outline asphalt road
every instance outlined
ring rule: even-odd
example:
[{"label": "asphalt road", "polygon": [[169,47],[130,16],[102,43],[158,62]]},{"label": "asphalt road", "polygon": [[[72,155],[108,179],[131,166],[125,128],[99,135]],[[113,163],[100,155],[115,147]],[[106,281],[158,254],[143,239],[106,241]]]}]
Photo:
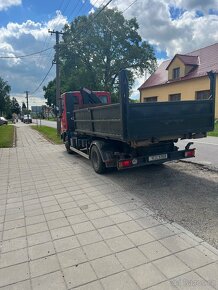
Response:
[{"label": "asphalt road", "polygon": [[196,157],[194,158],[190,158],[189,161],[196,162],[200,164],[205,165],[211,168],[218,168],[218,138],[216,137],[209,137],[209,136],[206,138],[197,139],[185,140],[179,141],[178,144],[179,148],[184,148],[185,146],[188,142],[192,142],[194,143],[191,148],[196,148]]},{"label": "asphalt road", "polygon": [[50,121],[42,119],[41,120],[39,119],[33,119],[33,123],[38,124],[44,125],[49,127],[56,128],[57,126],[57,125],[56,121]]}]

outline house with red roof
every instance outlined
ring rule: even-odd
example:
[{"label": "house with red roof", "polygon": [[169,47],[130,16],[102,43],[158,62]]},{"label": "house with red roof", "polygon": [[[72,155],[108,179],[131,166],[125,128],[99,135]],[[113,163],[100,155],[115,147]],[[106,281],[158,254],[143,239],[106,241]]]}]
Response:
[{"label": "house with red roof", "polygon": [[216,92],[215,115],[218,119],[218,43],[202,48],[186,54],[177,54],[170,60],[164,61],[152,75],[139,87],[140,95],[140,102],[170,101],[193,100],[198,100],[207,99],[211,96],[209,91],[210,85],[209,79],[206,73],[212,70],[216,73]]}]

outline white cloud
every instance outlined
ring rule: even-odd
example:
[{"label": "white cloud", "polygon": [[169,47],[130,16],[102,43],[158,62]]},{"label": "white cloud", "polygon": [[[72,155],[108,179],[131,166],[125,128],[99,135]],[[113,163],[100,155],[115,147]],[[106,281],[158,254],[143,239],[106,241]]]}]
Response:
[{"label": "white cloud", "polygon": [[89,12],[89,14],[91,14],[95,12],[95,8],[94,10],[93,6]]},{"label": "white cloud", "polygon": [[[218,34],[217,30],[218,24],[218,15],[210,15],[207,13],[209,9],[218,10],[218,1],[216,0],[167,0],[156,0],[152,1],[144,0],[139,0],[130,6],[133,0],[115,0],[111,2],[110,7],[116,7],[121,11],[125,11],[123,16],[129,19],[135,16],[140,26],[139,32],[143,39],[149,41],[149,43],[156,46],[159,50],[167,52],[168,57],[172,57],[176,52],[187,52],[209,45],[218,41]],[[180,17],[173,20],[170,14],[170,9],[173,5],[174,8],[179,8],[185,11]],[[198,18],[195,13],[200,10],[204,15]],[[92,4],[94,4],[95,0],[91,0]]]},{"label": "white cloud", "polygon": [[102,2],[100,1],[101,2],[94,0],[90,0],[90,4],[97,8],[100,7],[100,6]]},{"label": "white cloud", "polygon": [[217,0],[181,0],[174,0],[168,1],[166,0],[166,2],[170,2],[176,6],[178,7],[182,7],[183,9],[192,10],[199,10],[204,12],[207,13],[209,9],[218,9],[218,4]]},{"label": "white cloud", "polygon": [[182,34],[177,36],[179,38],[171,39],[168,48],[165,43],[167,54],[172,57],[176,52],[184,53],[193,51],[193,50],[210,45],[218,41],[218,34],[217,30],[218,22],[218,15],[206,15],[202,17],[196,17],[194,11],[190,12],[186,12],[178,19],[172,22],[176,30],[181,31]]},{"label": "white cloud", "polygon": [[9,7],[14,6],[18,6],[22,4],[22,0],[0,0],[0,11],[5,10],[7,10]]},{"label": "white cloud", "polygon": [[[125,11],[123,15],[128,19],[135,17],[139,24],[139,32],[143,39],[155,46],[157,50],[166,52],[168,58],[172,58],[177,53],[186,53],[214,43],[218,41],[218,33],[217,29],[218,25],[218,1],[216,0],[165,0],[156,0],[152,1],[144,0],[138,0],[131,6],[132,0],[115,0],[111,2],[110,7],[116,7],[121,11]],[[133,90],[132,96],[136,95],[138,85],[142,84],[144,80],[143,77],[136,80]],[[173,6],[174,9],[181,9],[182,13],[178,15],[175,19],[172,19],[172,15],[169,13]],[[217,12],[212,15],[208,12],[210,10]],[[198,18],[197,13],[201,12],[202,16]],[[94,4],[95,0],[91,0],[92,4]]]},{"label": "white cloud", "polygon": [[[170,59],[176,53],[185,53],[218,42],[218,14],[211,15],[208,13],[209,9],[218,11],[218,0],[156,0],[152,1],[146,0],[138,0],[130,7],[134,0],[113,0],[109,7],[116,7],[121,11],[125,11],[124,16],[129,19],[135,16],[140,26],[139,31],[143,39],[154,45],[160,51],[165,51]],[[58,11],[57,15],[52,19],[46,22],[36,22],[29,20],[23,23],[10,23],[5,27],[0,28],[0,55],[7,56],[21,55],[41,50],[47,47],[55,45],[55,37],[48,34],[48,29],[60,30],[68,20]],[[13,94],[23,93],[24,90],[28,90],[33,91],[38,85],[48,70],[54,55],[54,49],[43,53],[39,56],[23,59],[0,60],[1,71],[4,71],[4,77],[11,85]],[[7,9],[9,3],[21,3],[21,0],[14,0],[7,1],[0,0],[0,9]],[[174,20],[169,12],[172,7],[181,9],[182,13]],[[133,90],[133,95],[136,95],[138,86],[144,81],[144,76],[136,81]],[[90,0],[91,4],[98,8],[102,1]],[[45,83],[54,77],[54,69]],[[202,17],[197,17],[196,12],[201,11]],[[38,95],[42,97],[43,94],[41,90]]]},{"label": "white cloud", "polygon": [[52,29],[60,31],[67,22],[67,21],[66,17],[61,14],[61,11],[56,11],[56,17],[55,17],[49,21],[47,22],[49,23],[45,24],[49,29],[54,30]]},{"label": "white cloud", "polygon": [[[28,35],[32,36],[36,40],[40,40],[44,41],[45,37],[48,36],[48,29],[53,30],[61,30],[63,27],[67,22],[66,17],[63,16],[60,12],[61,11],[57,11],[55,17],[49,21],[47,22],[35,22],[31,20],[27,20],[27,21],[21,24],[12,22],[9,22],[6,27],[4,27],[0,28],[0,41],[2,41],[2,39],[6,39],[13,38],[19,39],[23,36]],[[25,48],[25,44],[21,47]]]},{"label": "white cloud", "polygon": [[[23,23],[15,23],[11,22],[5,27],[0,27],[0,55],[10,57],[29,54],[46,49],[47,47],[51,47],[51,49],[43,53],[26,58],[22,58],[0,59],[1,72],[5,73],[0,75],[12,86],[11,95],[18,96],[26,90],[33,92],[37,87],[49,69],[54,57],[54,51],[53,47],[55,43],[55,36],[48,33],[48,29],[61,30],[68,20],[58,11],[55,17],[47,22],[40,23],[29,20]],[[47,84],[49,80],[53,79],[55,75],[55,71],[53,68],[51,72],[43,85]],[[43,94],[42,87],[35,95],[42,98]],[[43,100],[39,100],[40,104]]]},{"label": "white cloud", "polygon": [[137,78],[136,79],[133,86],[131,91],[130,92],[130,97],[133,99],[139,100],[140,94],[138,90],[138,89],[141,85],[141,84],[150,76],[145,73],[146,74],[142,76]]},{"label": "white cloud", "polygon": [[[36,96],[29,95],[29,107],[31,110],[31,106],[40,106],[45,105],[45,101],[47,101],[43,98],[35,97]],[[23,94],[11,94],[11,98],[14,97],[16,98],[20,106],[22,106],[22,102],[24,102],[26,105],[26,96],[23,92]]]}]

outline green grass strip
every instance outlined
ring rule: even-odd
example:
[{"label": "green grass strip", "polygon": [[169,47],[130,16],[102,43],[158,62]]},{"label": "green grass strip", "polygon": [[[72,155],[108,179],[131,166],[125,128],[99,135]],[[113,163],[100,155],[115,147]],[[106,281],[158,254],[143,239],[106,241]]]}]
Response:
[{"label": "green grass strip", "polygon": [[15,129],[14,126],[10,125],[1,125],[0,128],[0,148],[8,148],[13,146],[14,132]]},{"label": "green grass strip", "polygon": [[63,144],[63,143],[59,136],[57,136],[57,132],[56,128],[52,128],[47,126],[38,126],[34,125],[30,127],[32,127],[32,129],[36,130],[44,136],[45,138],[53,143],[58,144]]},{"label": "green grass strip", "polygon": [[218,120],[217,122],[216,120],[215,125],[214,131],[208,133],[207,135],[210,136],[218,137]]}]

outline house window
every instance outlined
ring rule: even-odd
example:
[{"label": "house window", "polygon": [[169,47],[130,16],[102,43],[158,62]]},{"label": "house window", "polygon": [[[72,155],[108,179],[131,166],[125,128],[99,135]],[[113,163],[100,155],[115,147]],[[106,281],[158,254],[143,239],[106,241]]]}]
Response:
[{"label": "house window", "polygon": [[169,97],[169,101],[181,101],[181,93],[176,93],[178,94],[170,94]]},{"label": "house window", "polygon": [[144,98],[144,102],[157,102],[157,98],[159,97],[156,96],[152,96],[154,97],[146,97]]},{"label": "house window", "polygon": [[173,79],[178,79],[180,76],[180,68],[178,67],[179,68],[174,68],[173,71]]},{"label": "house window", "polygon": [[195,96],[196,100],[202,100],[209,99],[210,95],[210,90],[206,90],[202,91],[196,91]]}]

